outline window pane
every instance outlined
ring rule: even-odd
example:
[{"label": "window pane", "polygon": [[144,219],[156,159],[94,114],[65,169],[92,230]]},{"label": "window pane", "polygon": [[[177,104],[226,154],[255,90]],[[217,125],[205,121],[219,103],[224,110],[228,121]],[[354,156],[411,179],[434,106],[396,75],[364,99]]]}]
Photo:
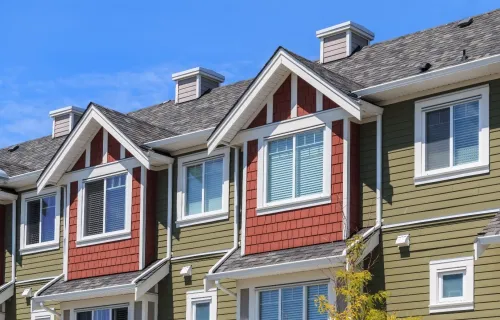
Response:
[{"label": "window pane", "polygon": [[98,180],[98,181],[86,183],[85,187],[86,201],[86,212],[84,234],[86,236],[94,235],[103,233],[103,218],[104,184],[104,180]]},{"label": "window pane", "polygon": [[100,310],[96,310],[92,312],[94,313],[93,320],[111,320],[110,317],[110,310],[108,309],[102,309]]},{"label": "window pane", "polygon": [[448,108],[438,110],[426,113],[426,170],[431,170],[448,167],[450,166],[450,148],[449,144],[450,134],[450,109]]},{"label": "window pane", "polygon": [[41,200],[42,201],[41,234],[41,242],[52,241],[55,239],[55,225],[56,221],[55,221],[56,199],[55,195],[54,196],[46,197]]},{"label": "window pane", "polygon": [[205,186],[204,191],[205,189],[204,210],[206,212],[213,211],[222,209],[222,196],[223,174],[223,159],[214,159],[216,160],[205,161],[205,181],[204,179]]},{"label": "window pane", "polygon": [[285,139],[277,140],[269,142],[268,147],[268,176],[267,197],[269,202],[292,198],[293,156],[293,138],[290,137]]},{"label": "window pane", "polygon": [[282,319],[293,320],[303,320],[303,287],[302,287],[286,288],[282,289],[282,298],[281,302],[282,308]]},{"label": "window pane", "polygon": [[479,101],[475,101],[454,106],[454,165],[458,165],[467,163],[476,162],[479,160]]},{"label": "window pane", "polygon": [[463,296],[463,274],[453,274],[451,275],[443,275],[443,298],[446,298],[459,297]]},{"label": "window pane", "polygon": [[279,302],[279,290],[275,290],[271,291],[266,291],[259,293],[259,298],[260,320],[278,320],[279,312],[278,304]]},{"label": "window pane", "polygon": [[197,303],[195,306],[195,319],[193,320],[210,320],[210,303]]},{"label": "window pane", "polygon": [[77,320],[92,320],[92,313],[91,311],[87,311],[85,312],[81,312],[77,313]]},{"label": "window pane", "polygon": [[296,153],[296,197],[320,193],[323,191],[323,132],[321,129],[320,131],[308,132],[296,135],[296,144],[297,148]]},{"label": "window pane", "polygon": [[38,198],[37,200],[29,201],[27,204],[27,212],[26,243],[27,245],[39,243],[40,233],[40,201]]},{"label": "window pane", "polygon": [[127,320],[128,318],[128,308],[124,307],[126,308],[123,308],[113,309],[113,319],[111,320]]},{"label": "window pane", "polygon": [[126,174],[105,179],[106,180],[106,228],[105,232],[110,232],[117,231],[125,229],[125,210],[126,178]]},{"label": "window pane", "polygon": [[187,168],[187,183],[186,206],[186,215],[198,214],[202,212],[202,164],[193,166]]},{"label": "window pane", "polygon": [[321,285],[307,286],[307,320],[328,320],[328,313],[320,314],[314,300],[319,296],[324,295],[322,296],[328,297],[328,284],[323,284]]}]

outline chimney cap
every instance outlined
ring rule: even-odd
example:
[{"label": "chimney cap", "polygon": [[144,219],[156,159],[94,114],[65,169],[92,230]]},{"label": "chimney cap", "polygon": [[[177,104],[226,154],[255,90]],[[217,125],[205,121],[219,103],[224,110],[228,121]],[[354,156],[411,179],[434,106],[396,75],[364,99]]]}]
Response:
[{"label": "chimney cap", "polygon": [[81,114],[82,114],[86,111],[84,109],[76,107],[77,106],[69,106],[61,108],[49,112],[50,117],[54,117],[70,113]]},{"label": "chimney cap", "polygon": [[371,31],[361,25],[356,23],[352,21],[348,21],[316,31],[317,38],[324,38],[328,36],[336,34],[347,30],[351,30],[355,32],[364,37],[370,41],[374,39],[375,34]]},{"label": "chimney cap", "polygon": [[218,82],[224,82],[225,78],[224,76],[212,70],[201,67],[198,67],[194,68],[179,72],[172,74],[172,80],[176,81],[198,75],[202,75],[208,78],[210,78]]}]

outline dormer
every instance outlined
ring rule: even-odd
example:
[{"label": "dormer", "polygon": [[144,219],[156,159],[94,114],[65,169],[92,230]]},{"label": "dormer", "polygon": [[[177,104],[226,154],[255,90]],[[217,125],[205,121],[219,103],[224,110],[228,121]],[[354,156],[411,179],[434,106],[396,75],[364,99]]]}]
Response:
[{"label": "dormer", "polygon": [[74,106],[66,107],[51,111],[49,114],[53,120],[53,124],[52,137],[55,138],[67,135],[69,134],[77,122],[78,122],[85,110]]},{"label": "dormer", "polygon": [[362,26],[351,21],[349,21],[339,24],[317,31],[316,36],[321,40],[320,51],[320,63],[326,63],[350,56],[354,52],[367,45],[374,39],[374,33]]},{"label": "dormer", "polygon": [[176,89],[175,102],[180,103],[185,102],[199,98],[206,92],[219,86],[225,80],[224,76],[214,71],[204,68],[199,67],[179,72],[172,75],[172,80],[176,81]]}]

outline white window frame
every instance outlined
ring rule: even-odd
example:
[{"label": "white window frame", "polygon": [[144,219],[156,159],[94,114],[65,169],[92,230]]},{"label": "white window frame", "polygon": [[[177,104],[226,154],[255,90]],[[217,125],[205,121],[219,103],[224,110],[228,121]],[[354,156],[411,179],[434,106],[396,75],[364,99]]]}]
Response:
[{"label": "white window frame", "polygon": [[317,281],[312,281],[295,283],[278,285],[263,287],[255,289],[255,319],[260,320],[260,293],[267,291],[279,290],[278,311],[278,320],[282,320],[282,299],[282,289],[293,287],[298,287],[302,286],[303,290],[303,320],[307,318],[307,286],[321,285],[328,284],[328,300],[330,304],[335,305],[336,298],[335,297],[336,294],[334,290],[334,282],[330,280],[319,280]]},{"label": "white window frame", "polygon": [[[450,259],[435,261],[431,261],[429,264],[430,278],[430,296],[429,313],[438,313],[469,310],[474,310],[474,257],[463,257],[461,258]],[[460,274],[461,273],[464,275],[463,280],[463,297],[457,298],[442,298],[442,281],[443,275],[456,274]]]},{"label": "white window frame", "polygon": [[44,319],[55,320],[53,315],[50,313],[46,311],[35,311],[31,313],[31,320],[40,320]]},{"label": "white window frame", "polygon": [[[50,188],[46,188],[39,193],[35,191],[21,194],[21,212],[20,235],[20,254],[24,255],[53,250],[56,250],[60,248],[60,229],[61,221],[60,217],[61,205],[60,187],[52,187]],[[27,225],[27,202],[34,200],[39,199],[51,195],[55,195],[55,217],[54,240],[36,244],[26,245]]]},{"label": "white window frame", "polygon": [[[415,174],[414,181],[416,185],[435,182],[488,173],[489,167],[489,85],[485,85],[419,101],[415,101],[415,141],[414,145],[415,157]],[[427,171],[425,168],[425,152],[426,142],[425,131],[426,133],[425,112],[432,111],[452,107],[462,102],[477,98],[479,102],[479,161],[456,166],[451,165],[450,167]],[[452,133],[449,139],[453,139]],[[453,153],[452,147],[449,153]],[[454,120],[450,119],[451,123]]]},{"label": "white window frame", "polygon": [[[187,156],[181,157],[178,160],[177,175],[177,215],[176,226],[181,227],[217,221],[223,220],[229,218],[229,180],[230,170],[229,166],[230,160],[230,148],[221,148],[212,152],[209,156],[207,151],[201,152]],[[219,210],[201,213],[190,216],[186,215],[186,202],[187,180],[187,167],[200,164],[208,160],[220,158],[221,156],[223,160],[223,177],[222,200],[222,208]],[[205,194],[203,190],[201,194]]]},{"label": "white window frame", "polygon": [[74,311],[75,319],[77,318],[78,313],[88,312],[92,312],[92,320],[94,317],[93,312],[99,310],[109,310],[111,315],[110,319],[112,319],[112,310],[115,309],[127,308],[127,312],[130,316],[130,305],[129,303],[125,303],[123,304],[109,305],[92,307],[79,309],[75,309]]},{"label": "white window frame", "polygon": [[[258,143],[258,163],[257,186],[257,215],[263,215],[302,208],[331,203],[331,169],[332,147],[332,126],[331,122],[323,125],[315,126],[294,131],[285,134],[259,138]],[[293,136],[294,146],[293,161],[295,162],[296,135],[302,133],[318,130],[323,130],[323,190],[321,193],[299,197],[295,197],[295,186],[293,186],[293,198],[270,202],[267,202],[267,184],[268,150],[268,145],[270,141],[281,139]],[[293,178],[295,182],[295,170],[294,168]]]},{"label": "white window frame", "polygon": [[215,288],[206,292],[203,290],[190,291],[186,292],[186,320],[194,320],[196,304],[201,303],[210,303],[210,320],[217,320],[217,289]]},{"label": "white window frame", "polygon": [[[100,176],[90,178],[78,181],[79,188],[78,205],[78,210],[77,237],[76,243],[77,247],[99,244],[114,241],[129,239],[131,238],[131,226],[132,180],[132,172],[133,168],[129,168],[129,169]],[[125,199],[125,226],[124,230],[115,231],[96,235],[86,236],[84,234],[86,202],[85,184],[87,183],[105,179],[124,174],[126,174]],[[104,202],[103,207],[105,211],[105,193],[104,196]],[[106,188],[105,183],[103,188]],[[105,213],[103,210],[103,216]]]}]

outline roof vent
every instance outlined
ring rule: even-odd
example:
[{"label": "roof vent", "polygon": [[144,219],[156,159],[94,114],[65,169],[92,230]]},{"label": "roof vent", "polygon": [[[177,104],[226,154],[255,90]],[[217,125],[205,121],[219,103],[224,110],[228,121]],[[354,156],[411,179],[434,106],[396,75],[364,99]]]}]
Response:
[{"label": "roof vent", "polygon": [[84,112],[84,110],[80,108],[73,106],[66,107],[51,111],[49,114],[53,121],[53,128],[52,137],[54,138],[63,136],[68,135],[79,120]]},{"label": "roof vent", "polygon": [[472,24],[473,22],[473,18],[471,17],[469,18],[467,18],[462,20],[458,22],[458,27],[460,28],[464,28]]},{"label": "roof vent", "polygon": [[8,149],[9,152],[13,152],[17,150],[19,147],[19,145],[15,145],[9,148]]},{"label": "roof vent", "polygon": [[321,64],[347,57],[356,51],[358,51],[363,47],[369,45],[369,42],[374,39],[374,33],[362,26],[351,21],[349,21],[339,24],[317,31],[316,36],[321,40],[320,59]]},{"label": "roof vent", "polygon": [[429,70],[432,66],[433,65],[427,62],[426,63],[422,63],[417,67],[419,68],[421,72],[425,72]]},{"label": "roof vent", "polygon": [[225,80],[224,76],[214,71],[204,68],[199,67],[176,73],[172,75],[172,80],[176,81],[176,91],[175,102],[180,103],[190,101],[198,98],[208,91],[219,86]]},{"label": "roof vent", "polygon": [[9,178],[6,172],[0,169],[0,179],[7,179]]}]

